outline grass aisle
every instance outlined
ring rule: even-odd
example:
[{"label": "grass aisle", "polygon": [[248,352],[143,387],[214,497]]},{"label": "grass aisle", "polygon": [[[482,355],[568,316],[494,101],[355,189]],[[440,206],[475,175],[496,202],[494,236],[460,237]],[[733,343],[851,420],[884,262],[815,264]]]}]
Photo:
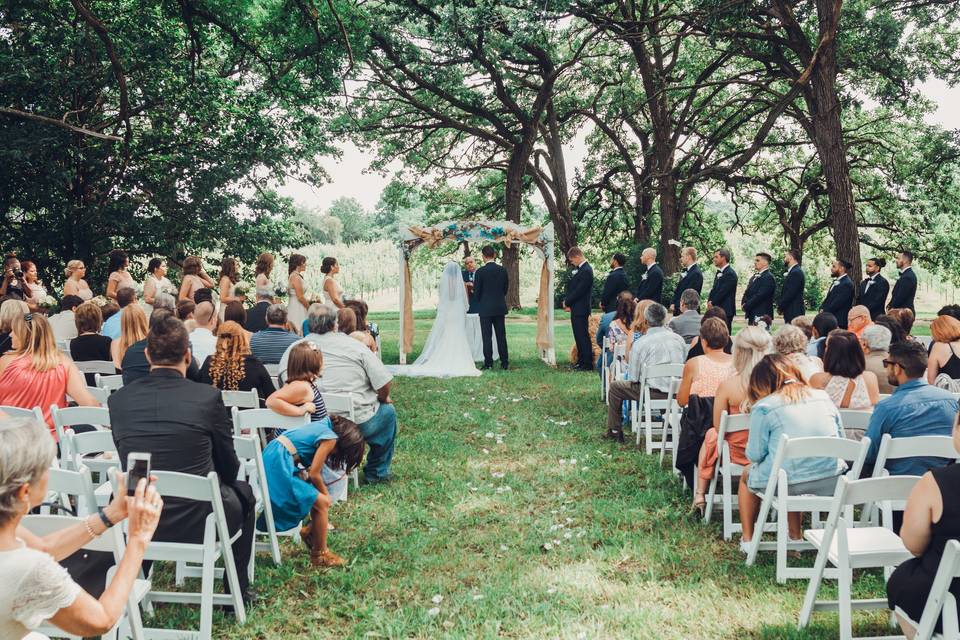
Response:
[{"label": "grass aisle", "polygon": [[[794,627],[806,583],[775,584],[771,554],[764,554],[756,567],[746,568],[735,544],[721,541],[718,525],[707,527],[686,517],[689,499],[669,471],[629,446],[617,446],[600,439],[605,419],[594,376],[550,369],[536,360],[532,318],[519,316],[507,323],[515,371],[485,373],[481,378],[446,381],[399,379],[393,393],[401,425],[394,468],[398,481],[386,487],[364,486],[331,514],[337,530],[331,537],[331,547],[351,561],[346,571],[312,571],[303,548],[284,543],[284,566],[274,569],[262,555],[256,585],[268,601],[254,610],[243,628],[221,619],[217,635],[238,638],[498,638],[633,638],[836,637],[836,616],[816,614],[814,627],[801,634]],[[383,317],[385,361],[396,362],[396,321]],[[882,631],[883,615],[857,614],[855,633]],[[572,341],[567,325],[558,320],[558,353],[566,354]],[[417,316],[417,351],[429,331],[430,318]],[[870,577],[863,592],[881,593],[881,581]]]}]

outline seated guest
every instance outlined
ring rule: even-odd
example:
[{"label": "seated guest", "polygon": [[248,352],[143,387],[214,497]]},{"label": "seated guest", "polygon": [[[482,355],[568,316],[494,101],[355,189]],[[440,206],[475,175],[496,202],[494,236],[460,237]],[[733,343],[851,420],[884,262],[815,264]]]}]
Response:
[{"label": "seated guest", "polygon": [[357,330],[356,314],[353,309],[346,305],[338,311],[338,331],[345,334],[362,343],[373,352],[376,353],[376,344],[372,337],[368,334]]},{"label": "seated guest", "polygon": [[851,308],[848,314],[847,330],[853,333],[859,338],[864,328],[872,324],[870,313],[866,306],[858,305]]},{"label": "seated guest", "polygon": [[[610,325],[616,316],[617,311],[615,309],[611,311],[603,314],[600,319],[595,336],[596,345],[602,348],[604,339],[607,335],[608,330]],[[629,291],[623,291],[616,297],[618,304],[622,300],[627,300],[634,301],[634,295]],[[637,316],[637,308],[635,306],[631,317],[635,320]],[[598,357],[597,362],[597,369],[599,372],[602,368],[600,359]],[[629,326],[632,332],[632,321]],[[612,354],[607,356],[612,359]]]},{"label": "seated guest", "polygon": [[116,300],[120,310],[116,313],[104,318],[104,322],[101,330],[101,334],[113,340],[119,338],[121,333],[121,319],[125,308],[136,302],[136,294],[133,288],[123,287],[117,291]]},{"label": "seated guest", "polygon": [[[736,374],[725,379],[717,388],[714,398],[712,427],[706,432],[699,453],[697,466],[699,473],[698,483],[694,494],[694,508],[702,511],[705,504],[705,494],[713,477],[718,456],[717,445],[722,414],[725,410],[730,415],[738,415],[749,410],[747,395],[750,377],[756,364],[772,351],[772,343],[770,335],[759,327],[754,326],[745,328],[736,335],[733,342],[733,364]],[[747,431],[725,434],[725,441],[730,447],[732,462],[739,465],[746,465],[750,463],[746,457]],[[685,477],[689,486],[693,486],[693,476],[691,468]]]},{"label": "seated guest", "polygon": [[813,326],[812,319],[808,316],[799,316],[791,320],[790,324],[800,329],[806,337],[808,342],[813,339]]},{"label": "seated guest", "polygon": [[193,302],[198,306],[204,302],[207,302],[213,304],[213,288],[200,288],[195,291],[193,297]]},{"label": "seated guest", "polygon": [[266,290],[258,288],[256,302],[247,314],[247,319],[243,326],[248,332],[255,333],[266,328],[268,324],[266,320],[266,313],[268,308],[272,304],[273,294],[272,290]]},{"label": "seated guest", "polygon": [[[772,354],[763,358],[755,367],[751,375],[747,396],[750,406],[750,425],[746,453],[751,464],[741,477],[738,498],[742,526],[741,549],[752,539],[760,503],[757,493],[765,490],[783,434],[792,438],[821,436],[842,437],[839,411],[825,392],[811,387],[804,382],[799,370],[782,355]],[[789,467],[788,490],[791,495],[833,495],[843,463],[832,457],[791,458]],[[788,514],[788,537],[793,540],[801,539],[801,514],[792,512]]]},{"label": "seated guest", "polygon": [[903,330],[906,340],[913,340],[912,331],[915,320],[915,316],[912,310],[907,308],[899,309],[888,309],[887,315],[899,324]]},{"label": "seated guest", "polygon": [[[714,306],[707,309],[701,317],[701,323],[711,318],[716,318],[721,320],[727,324],[727,318],[726,313],[722,308]],[[700,343],[699,334],[692,339],[687,355],[687,360],[697,357],[704,355],[703,347]],[[724,353],[731,353],[733,347],[732,338],[724,348]]]},{"label": "seated guest", "polygon": [[196,304],[191,300],[180,300],[176,306],[176,312],[175,314],[183,323],[188,332],[192,331],[196,326],[195,316]]},{"label": "seated guest", "polygon": [[6,299],[0,306],[0,356],[13,349],[12,342],[12,322],[15,317],[25,315],[30,312],[27,304],[21,300],[15,299]]},{"label": "seated guest", "polygon": [[[245,602],[251,601],[247,568],[251,557],[254,529],[255,501],[250,485],[236,479],[240,464],[233,446],[233,426],[218,389],[184,379],[191,360],[188,335],[181,322],[163,311],[157,311],[162,317],[154,322],[147,340],[146,354],[151,366],[150,374],[114,392],[108,401],[113,437],[123,466],[130,452],[152,453],[151,469],[205,476],[212,471],[217,471],[227,524],[231,534],[243,530],[232,546],[242,595]],[[154,537],[157,541],[195,543],[201,542],[206,518],[211,509],[210,504],[172,498],[167,500]]]},{"label": "seated guest", "polygon": [[937,313],[938,316],[946,315],[954,318],[960,320],[960,305],[954,304],[948,304],[941,308]]},{"label": "seated guest", "polygon": [[883,314],[874,319],[874,324],[886,327],[891,333],[891,339],[890,344],[893,345],[907,340],[907,335],[904,331],[902,325],[889,315]]},{"label": "seated guest", "polygon": [[[237,301],[228,302],[223,311],[223,317],[222,321],[231,321],[236,322],[242,329],[246,323],[247,315],[246,309],[241,302]],[[248,341],[252,334],[244,329],[247,335]]]},{"label": "seated guest", "polygon": [[837,318],[831,312],[821,312],[816,315],[813,320],[813,338],[808,345],[807,350],[807,355],[823,359],[826,339],[829,333],[838,328]]},{"label": "seated guest", "polygon": [[148,331],[147,320],[142,307],[138,305],[131,305],[123,313],[121,325],[121,336],[117,339],[113,340],[111,346],[111,358],[116,368],[120,368],[124,356],[128,348],[135,343],[145,339]]},{"label": "seated guest", "polygon": [[[176,312],[176,301],[173,295],[165,292],[158,292],[154,297],[154,301],[152,307],[147,314],[148,319],[152,311],[158,309],[166,309],[175,314]],[[147,305],[144,309],[146,314],[149,307]]]},{"label": "seated guest", "polygon": [[676,399],[679,406],[685,407],[691,395],[713,398],[719,386],[723,381],[736,375],[733,356],[723,351],[730,339],[729,331],[725,323],[717,318],[710,318],[701,324],[699,334],[700,342],[705,354],[686,361],[680,386],[677,392]]},{"label": "seated guest", "polygon": [[215,333],[218,320],[214,306],[209,302],[203,302],[197,305],[195,315],[196,327],[189,334],[190,346],[193,356],[202,367],[205,360],[216,350],[216,337]]},{"label": "seated guest", "polygon": [[200,371],[200,381],[214,386],[221,390],[230,390],[245,391],[256,390],[262,404],[275,390],[269,374],[262,363],[251,354],[246,331],[237,322],[227,320],[221,327],[217,337],[216,350],[205,362]]},{"label": "seated guest", "polygon": [[265,316],[267,327],[253,335],[250,340],[250,347],[252,355],[259,359],[263,364],[278,364],[289,346],[301,340],[300,336],[286,329],[287,321],[287,310],[285,305],[279,304],[273,304],[268,307]]},{"label": "seated guest", "polygon": [[375,323],[369,322],[367,318],[369,311],[367,303],[362,300],[357,299],[345,300],[345,306],[354,310],[357,318],[357,330],[363,332],[368,333],[375,343],[376,339],[379,334],[379,328]]},{"label": "seated guest", "polygon": [[805,381],[809,382],[813,375],[823,371],[823,364],[820,359],[806,354],[808,339],[801,329],[792,325],[783,325],[773,338],[774,350],[789,359],[801,372]]},{"label": "seated guest", "polygon": [[[916,623],[921,620],[946,544],[951,540],[960,539],[960,505],[957,497],[960,493],[960,465],[953,464],[927,471],[913,488],[907,501],[899,536],[907,548],[915,557],[900,564],[892,573],[886,587],[890,610],[899,608]],[[900,625],[907,638],[912,638],[917,629],[898,616]],[[960,425],[955,423],[952,432],[954,448],[960,451]],[[960,598],[960,581],[953,580],[949,590],[955,598]],[[943,633],[942,618],[938,618],[934,633]]]},{"label": "seated guest", "polygon": [[[391,480],[390,466],[394,450],[397,427],[397,416],[389,395],[392,376],[372,352],[358,341],[336,331],[337,309],[331,305],[313,304],[308,310],[309,334],[304,340],[317,344],[322,351],[324,364],[321,391],[353,395],[356,421],[370,449],[364,469],[366,482],[375,483]],[[294,344],[286,352],[280,362],[280,371],[287,371],[287,363]]]},{"label": "seated guest", "polygon": [[[268,445],[263,455],[274,519],[278,530],[286,531],[298,526],[309,514],[311,522],[300,529],[301,537],[310,550],[311,563],[315,566],[326,567],[343,566],[345,561],[327,548],[328,512],[333,502],[327,482],[347,482],[347,475],[363,461],[364,439],[356,424],[340,416],[328,417],[320,392],[315,383],[320,376],[323,364],[322,354],[314,343],[304,341],[292,349],[289,357],[287,383],[268,398],[268,407],[281,415],[294,416],[311,415],[310,425],[285,431]],[[324,466],[339,471],[339,476],[325,481]],[[302,478],[298,469],[307,470],[308,478]]]},{"label": "seated guest", "polygon": [[[870,438],[870,446],[866,458],[866,464],[871,465],[875,463],[883,434],[889,433],[893,438],[932,435],[951,435],[952,426],[958,406],[951,393],[926,383],[927,352],[920,343],[908,340],[890,346],[888,358],[885,363],[888,380],[896,389],[890,397],[879,402],[875,407],[865,436]],[[922,475],[931,469],[946,465],[950,460],[931,456],[887,460],[885,468],[892,475]]]},{"label": "seated guest", "polygon": [[99,406],[97,400],[88,392],[84,378],[71,359],[57,348],[52,331],[46,318],[38,313],[15,317],[12,326],[13,351],[0,357],[0,404],[27,409],[41,407],[46,424],[56,440],[56,432],[51,414],[51,404],[63,408],[68,406],[66,395],[70,395],[79,406]]},{"label": "seated guest", "polygon": [[71,340],[78,335],[75,321],[75,308],[84,302],[80,297],[73,295],[67,295],[62,298],[60,305],[61,311],[49,317],[49,321],[55,337],[56,341]]},{"label": "seated guest", "polygon": [[[51,463],[56,456],[56,447],[40,424],[28,419],[0,420],[0,574],[4,578],[0,588],[0,637],[7,639],[47,638],[32,631],[46,620],[67,634],[84,637],[106,635],[120,620],[139,572],[144,555],[160,517],[163,503],[153,484],[141,479],[134,496],[128,498],[125,492],[100,511],[62,530],[40,537],[21,524],[23,517],[45,501]],[[109,583],[99,598],[95,598],[75,582],[58,560],[73,555],[92,539],[129,517],[125,550]]]},{"label": "seated guest", "polygon": [[[103,323],[101,309],[95,302],[89,301],[78,306],[75,310],[75,322],[78,336],[70,341],[70,354],[73,361],[78,362],[85,362],[92,361],[107,362],[112,361],[112,339],[99,334]],[[95,386],[95,373],[84,374],[87,386]]]},{"label": "seated guest", "polygon": [[[124,385],[129,385],[134,381],[149,375],[150,367],[146,354],[146,349],[149,335],[149,331],[147,337],[131,345],[127,349],[121,361],[121,369]],[[149,322],[149,330],[151,330],[157,322],[168,317],[173,317],[173,313],[167,309],[157,308],[152,313]],[[192,358],[186,374],[187,379],[196,382],[200,382],[199,368],[196,359]]]},{"label": "seated guest", "polygon": [[653,302],[651,299],[636,301],[636,308],[634,312],[634,319],[630,327],[630,331],[628,335],[626,353],[628,362],[634,342],[642,336],[645,335],[649,328],[645,315],[646,311]]},{"label": "seated guest", "polygon": [[701,317],[699,313],[700,299],[700,295],[694,289],[687,289],[680,295],[680,307],[681,313],[673,318],[669,324],[669,328],[682,337],[689,344],[699,333],[701,322]]},{"label": "seated guest", "polygon": [[888,395],[892,393],[894,389],[888,379],[884,362],[888,356],[888,352],[891,342],[891,331],[886,327],[877,323],[873,323],[865,328],[861,335],[860,340],[865,357],[866,370],[872,372],[877,376],[879,393]]},{"label": "seated guest", "polygon": [[[878,382],[874,373],[866,370],[865,358],[858,337],[851,331],[838,329],[831,332],[827,338],[823,361],[824,372],[815,374],[810,380],[810,384],[813,388],[825,390],[838,409],[847,409],[871,411],[879,399]],[[848,432],[846,437],[851,437],[859,440],[863,435]]]},{"label": "seated guest", "polygon": [[953,381],[960,380],[960,358],[957,354],[957,350],[960,346],[960,320],[948,315],[940,315],[930,324],[931,334],[934,342],[931,348],[928,361],[927,381],[943,388],[951,388]]},{"label": "seated guest", "polygon": [[[608,412],[606,437],[623,441],[622,422],[622,401],[635,401],[639,399],[640,393],[641,367],[645,365],[674,364],[683,364],[686,354],[686,345],[682,338],[664,326],[666,322],[666,309],[659,303],[651,302],[644,312],[645,321],[648,328],[645,334],[634,341],[629,356],[629,380],[618,380],[611,383],[608,390]],[[671,379],[667,378],[651,378],[648,382],[652,399],[665,399],[670,389]]]}]

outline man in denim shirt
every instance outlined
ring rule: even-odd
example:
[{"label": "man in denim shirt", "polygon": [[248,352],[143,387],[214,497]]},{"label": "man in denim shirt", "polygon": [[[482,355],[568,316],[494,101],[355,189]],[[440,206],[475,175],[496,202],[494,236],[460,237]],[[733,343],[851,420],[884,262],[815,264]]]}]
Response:
[{"label": "man in denim shirt", "polygon": [[[905,341],[890,346],[888,358],[884,362],[890,384],[897,387],[891,397],[877,403],[865,435],[871,441],[865,464],[872,466],[875,462],[883,435],[889,433],[893,438],[938,435],[950,436],[958,407],[951,393],[928,384],[925,379],[927,368],[927,353],[922,344],[914,341]],[[950,459],[937,457],[913,457],[889,460],[884,466],[891,475],[912,475],[921,476],[930,469],[946,465]]]}]

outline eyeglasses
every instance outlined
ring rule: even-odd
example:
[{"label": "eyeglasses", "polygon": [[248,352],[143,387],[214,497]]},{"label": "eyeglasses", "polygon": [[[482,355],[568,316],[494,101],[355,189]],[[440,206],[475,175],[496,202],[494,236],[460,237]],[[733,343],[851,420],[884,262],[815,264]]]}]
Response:
[{"label": "eyeglasses", "polygon": [[885,367],[894,366],[903,366],[898,362],[893,360],[885,359],[883,361],[882,359],[882,363]]}]

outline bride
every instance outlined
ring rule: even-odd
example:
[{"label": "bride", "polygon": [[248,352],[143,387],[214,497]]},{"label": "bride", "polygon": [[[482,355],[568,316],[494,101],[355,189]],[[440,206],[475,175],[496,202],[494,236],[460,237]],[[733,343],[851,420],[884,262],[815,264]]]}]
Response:
[{"label": "bride", "polygon": [[439,297],[436,318],[423,350],[420,355],[412,365],[402,365],[389,368],[397,375],[446,378],[451,377],[478,376],[482,373],[475,365],[470,345],[466,333],[466,314],[468,307],[468,302],[459,265],[452,261],[447,263],[440,278],[439,289]]}]

